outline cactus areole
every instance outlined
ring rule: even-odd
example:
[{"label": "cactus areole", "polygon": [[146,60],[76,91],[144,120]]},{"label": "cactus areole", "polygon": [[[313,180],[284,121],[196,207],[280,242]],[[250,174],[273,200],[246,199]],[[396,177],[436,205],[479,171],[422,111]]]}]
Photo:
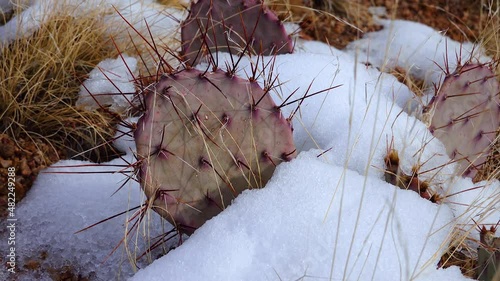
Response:
[{"label": "cactus areole", "polygon": [[500,124],[500,87],[496,76],[488,64],[468,63],[460,66],[452,73],[448,74],[428,106],[424,110],[424,114],[431,116],[430,130],[437,138],[443,142],[450,157],[459,164],[459,174],[474,178],[487,158],[490,151]]},{"label": "cactus areole", "polygon": [[238,1],[216,0],[199,0],[192,4],[187,18],[181,25],[182,48],[181,52],[187,64],[194,65],[209,53],[214,53],[218,51],[229,52],[236,55],[243,52],[260,55],[269,55],[291,53],[293,48],[291,38],[287,34],[282,23],[274,13],[259,0],[242,0]]},{"label": "cactus areole", "polygon": [[164,75],[159,82],[145,91],[145,112],[138,122],[135,134],[138,156],[140,163],[138,174],[142,188],[152,204],[153,209],[170,222],[182,233],[190,234],[207,220],[216,215],[229,205],[234,198],[244,190],[263,187],[272,175],[276,165],[283,161],[291,160],[296,154],[292,136],[292,129],[288,120],[283,117],[279,109],[268,94],[256,83],[230,75],[220,70],[205,73],[194,69],[188,69],[175,74]]}]

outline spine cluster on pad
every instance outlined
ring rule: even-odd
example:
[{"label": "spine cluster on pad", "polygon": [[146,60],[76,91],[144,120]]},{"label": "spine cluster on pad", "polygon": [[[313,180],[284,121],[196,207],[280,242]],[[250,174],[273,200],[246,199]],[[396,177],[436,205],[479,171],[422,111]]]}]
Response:
[{"label": "spine cluster on pad", "polygon": [[263,187],[271,176],[277,164],[292,159],[296,154],[292,136],[292,127],[268,94],[255,82],[239,78],[221,70],[206,72],[193,69],[186,69],[174,74],[165,74],[158,83],[147,89],[145,95],[145,114],[139,119],[135,133],[138,157],[140,161],[139,172],[140,183],[152,204],[153,209],[174,225],[179,231],[189,234],[229,205],[234,198],[244,190]]}]

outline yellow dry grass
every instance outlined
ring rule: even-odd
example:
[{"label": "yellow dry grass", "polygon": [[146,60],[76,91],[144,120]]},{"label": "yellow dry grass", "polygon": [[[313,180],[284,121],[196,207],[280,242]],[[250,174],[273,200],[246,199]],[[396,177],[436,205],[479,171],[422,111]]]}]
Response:
[{"label": "yellow dry grass", "polygon": [[96,20],[92,15],[75,18],[69,15],[59,14],[50,16],[36,33],[27,38],[21,38],[1,48],[2,63],[0,69],[0,132],[7,133],[15,138],[22,136],[33,139],[40,138],[46,139],[52,144],[60,147],[67,146],[70,154],[79,151],[83,151],[97,146],[113,136],[112,120],[111,116],[103,111],[85,111],[74,106],[77,98],[81,83],[85,78],[86,74],[103,59],[111,56],[117,52],[109,46],[109,40],[105,37]]},{"label": "yellow dry grass", "polygon": [[265,3],[273,10],[280,14],[286,14],[290,16],[285,19],[296,21],[303,20],[305,16],[309,16],[317,12],[323,14],[328,14],[338,20],[344,20],[363,21],[367,20],[367,8],[364,6],[354,1],[341,0],[327,1],[320,1],[318,5],[314,4],[313,1],[307,2],[309,1],[295,0],[266,0]]},{"label": "yellow dry grass", "polygon": [[[479,23],[481,28],[481,32],[479,36],[479,41],[486,52],[486,54],[500,61],[500,0],[481,0],[481,5],[486,8],[481,16],[483,20]],[[500,128],[498,129],[496,139],[492,146],[492,151],[484,167],[481,175],[481,179],[500,179]],[[500,80],[500,62],[497,65],[496,71],[498,79]]]},{"label": "yellow dry grass", "polygon": [[325,42],[337,48],[342,49],[350,42],[361,37],[363,32],[376,30],[378,27],[374,22],[368,11],[368,7],[356,1],[339,0],[327,1],[277,0],[266,1],[274,11],[277,11],[279,18],[285,21],[291,21],[299,24],[301,28],[301,36],[305,38],[311,38]]}]

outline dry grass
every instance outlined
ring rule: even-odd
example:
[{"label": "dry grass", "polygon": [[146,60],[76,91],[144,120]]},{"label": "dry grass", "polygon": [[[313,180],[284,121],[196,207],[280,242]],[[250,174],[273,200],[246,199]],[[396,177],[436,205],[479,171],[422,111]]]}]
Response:
[{"label": "dry grass", "polygon": [[[97,111],[91,112],[76,108],[74,105],[78,96],[79,88],[87,73],[103,59],[111,56],[117,52],[113,48],[105,47],[110,45],[108,40],[92,15],[76,18],[66,15],[54,15],[46,21],[37,32],[28,38],[19,39],[1,49],[1,54],[3,58],[0,68],[0,132],[4,132],[16,138],[21,136],[34,139],[39,138],[44,138],[54,145],[59,147],[67,146],[69,155],[96,147],[114,135],[111,116],[103,111]],[[95,151],[86,156],[96,156]]]},{"label": "dry grass", "polygon": [[290,21],[298,23],[302,29],[301,36],[325,42],[337,48],[343,48],[350,42],[361,37],[364,32],[373,31],[379,28],[374,22],[368,11],[368,7],[359,3],[359,1],[336,0],[332,1],[313,1],[291,0],[267,0],[266,2],[278,14],[279,18],[285,21]]},{"label": "dry grass", "polygon": [[[456,226],[453,234],[451,233],[450,243],[440,262],[440,266],[447,267],[455,265],[459,267],[464,275],[473,278],[478,278],[478,257],[477,248],[480,242],[474,240],[472,234],[477,231],[475,223],[471,221],[471,224],[467,226]],[[481,0],[481,6],[479,20],[479,31],[474,37],[476,42],[480,43],[486,52],[486,54],[496,60],[500,59],[500,1],[496,0]],[[483,166],[475,181],[485,180],[488,181],[500,179],[500,127],[496,138],[492,143],[492,148],[487,161]],[[497,67],[496,71],[500,76],[500,69],[496,63]],[[497,202],[500,198],[492,199]],[[472,5],[466,1],[466,5]],[[476,6],[479,3],[471,3]],[[467,33],[464,29],[463,34]],[[472,209],[476,206],[470,206]],[[479,197],[478,200],[482,201]],[[411,77],[407,78],[411,80]]]},{"label": "dry grass", "polygon": [[182,4],[178,1],[180,0],[156,0],[158,3],[168,7],[183,8]]},{"label": "dry grass", "polygon": [[[480,18],[484,19],[480,22],[481,30],[479,37],[479,41],[488,55],[500,61],[500,0],[481,0],[481,5],[486,8],[481,11],[484,11]],[[500,128],[499,128],[496,139],[492,146],[492,151],[487,161],[484,166],[483,171],[480,175],[481,179],[500,179]],[[500,80],[500,62],[497,66],[496,72]]]},{"label": "dry grass", "polygon": [[482,0],[482,6],[486,7],[482,11],[481,19],[482,18],[484,19],[479,23],[481,27],[481,32],[479,36],[480,41],[483,47],[486,51],[488,55],[498,58],[500,57],[500,0]]}]

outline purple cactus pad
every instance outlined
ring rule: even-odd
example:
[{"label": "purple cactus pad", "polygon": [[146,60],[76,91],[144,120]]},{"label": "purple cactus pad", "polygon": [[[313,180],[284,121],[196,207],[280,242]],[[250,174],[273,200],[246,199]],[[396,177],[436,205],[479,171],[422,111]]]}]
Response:
[{"label": "purple cactus pad", "polygon": [[[224,72],[220,70],[204,73],[194,69],[180,71],[175,75],[166,75],[145,93],[145,113],[139,120],[134,134],[137,148],[137,154],[140,161],[139,174],[140,183],[146,195],[152,202],[153,209],[170,222],[181,232],[189,234],[229,205],[234,198],[244,190],[263,187],[272,175],[276,165],[283,161],[289,161],[296,155],[289,121],[276,112],[276,105],[268,95],[255,83],[236,77],[230,77]],[[249,107],[255,107],[260,114],[253,114]],[[256,100],[260,100],[257,105],[253,104]]]}]

